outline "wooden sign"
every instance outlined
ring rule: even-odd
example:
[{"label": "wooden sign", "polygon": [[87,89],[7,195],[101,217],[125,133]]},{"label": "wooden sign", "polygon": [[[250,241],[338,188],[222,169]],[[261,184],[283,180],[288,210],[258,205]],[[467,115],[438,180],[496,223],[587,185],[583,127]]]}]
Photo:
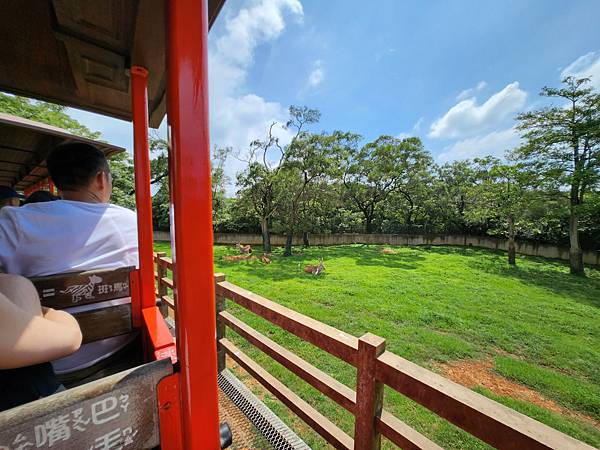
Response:
[{"label": "wooden sign", "polygon": [[160,445],[158,414],[157,385],[160,380],[173,373],[169,358],[140,366],[0,413],[0,450],[16,450],[39,449],[65,450],[69,449],[88,450],[131,450],[152,448]]},{"label": "wooden sign", "polygon": [[59,309],[126,297],[130,297],[129,274],[134,268],[130,267],[122,268],[87,271],[53,275],[42,277],[30,278],[37,290],[43,306]]}]

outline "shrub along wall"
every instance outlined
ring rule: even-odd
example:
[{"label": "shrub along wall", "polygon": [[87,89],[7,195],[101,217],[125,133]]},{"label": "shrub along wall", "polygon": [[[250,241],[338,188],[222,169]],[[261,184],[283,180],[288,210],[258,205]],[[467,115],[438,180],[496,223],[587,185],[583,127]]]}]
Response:
[{"label": "shrub along wall", "polygon": [[[432,234],[427,235],[413,234],[368,234],[350,233],[346,234],[310,234],[310,245],[323,245],[374,244],[403,246],[417,245],[448,245],[471,246],[506,251],[508,246],[506,239],[486,236],[454,235]],[[569,260],[569,249],[550,244],[521,241],[516,241],[517,252],[524,255]],[[234,245],[238,243],[249,244],[257,246],[262,244],[261,234],[214,233],[214,243],[218,245]],[[584,264],[600,265],[600,251],[586,250],[584,254]],[[271,235],[272,246],[285,246],[285,235]],[[169,233],[161,231],[154,231],[155,240],[170,240]],[[302,245],[302,237],[297,235],[294,239],[294,245]]]}]

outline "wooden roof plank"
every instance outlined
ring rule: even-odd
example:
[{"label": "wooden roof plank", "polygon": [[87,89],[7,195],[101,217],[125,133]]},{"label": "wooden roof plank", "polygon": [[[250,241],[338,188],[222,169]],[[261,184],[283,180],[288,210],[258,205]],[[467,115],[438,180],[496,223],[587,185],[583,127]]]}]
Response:
[{"label": "wooden roof plank", "polygon": [[[2,183],[24,189],[38,181],[47,177],[47,170],[45,166],[45,159],[52,148],[63,143],[72,142],[82,142],[96,146],[108,157],[121,152],[125,152],[124,148],[104,142],[94,140],[76,135],[58,127],[7,114],[0,113],[0,171],[2,171]],[[9,171],[15,175],[6,176]]]},{"label": "wooden roof plank", "polygon": [[[129,68],[134,65],[145,66],[149,70],[148,90],[150,126],[157,128],[166,114],[165,101],[166,79],[165,68],[166,0],[114,0],[103,2],[82,2],[78,0],[39,0],[23,8],[21,2],[10,0],[2,3],[3,14],[12,19],[0,29],[0,41],[12,44],[0,47],[0,90],[41,100],[74,107],[97,113],[130,121],[132,117],[129,87]],[[225,0],[207,0],[209,28],[213,25]]]}]

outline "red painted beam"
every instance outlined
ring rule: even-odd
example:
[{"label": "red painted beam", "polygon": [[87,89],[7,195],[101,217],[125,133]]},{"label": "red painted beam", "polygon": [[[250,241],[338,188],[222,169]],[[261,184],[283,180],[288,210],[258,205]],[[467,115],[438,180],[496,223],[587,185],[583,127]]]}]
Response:
[{"label": "red painted beam", "polygon": [[181,384],[183,447],[189,450],[216,450],[220,448],[218,408],[215,299],[214,295],[212,218],[208,108],[207,55],[207,13],[205,0],[179,0],[165,3],[168,9],[167,34],[167,104],[168,118],[171,129],[170,176],[172,203],[172,232],[174,236],[175,289],[178,356],[181,368],[180,377]]},{"label": "red painted beam", "polygon": [[156,303],[154,277],[153,244],[152,213],[152,204],[150,186],[150,165],[148,135],[148,107],[147,82],[148,70],[134,65],[131,69],[131,81],[134,142],[135,195],[136,201],[138,235],[141,308],[153,307]]},{"label": "red painted beam", "polygon": [[160,447],[163,450],[181,450],[184,448],[182,444],[181,427],[180,394],[180,378],[178,372],[162,379],[157,386],[157,391],[159,407]]}]

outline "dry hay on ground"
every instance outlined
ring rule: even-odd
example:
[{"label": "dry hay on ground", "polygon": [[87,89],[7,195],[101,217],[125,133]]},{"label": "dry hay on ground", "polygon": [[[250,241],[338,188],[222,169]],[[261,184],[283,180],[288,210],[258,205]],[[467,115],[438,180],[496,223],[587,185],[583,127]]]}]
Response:
[{"label": "dry hay on ground", "polygon": [[544,396],[538,392],[520,384],[507,379],[493,372],[493,361],[485,360],[464,360],[445,364],[438,364],[444,376],[466,387],[472,388],[478,386],[484,387],[497,395],[508,397],[518,400],[525,401],[562,415],[577,418],[600,428],[600,422],[584,414],[569,409]]},{"label": "dry hay on ground", "polygon": [[243,254],[241,255],[229,255],[223,256],[223,260],[226,261],[231,262],[246,261],[250,261],[258,259],[256,257],[249,254]]},{"label": "dry hay on ground", "polygon": [[268,256],[264,254],[258,258],[250,254],[241,254],[239,255],[226,255],[221,258],[225,261],[231,262],[246,261],[254,261],[259,259],[264,264],[270,264],[271,260]]},{"label": "dry hay on ground", "polygon": [[390,255],[398,253],[397,252],[397,251],[391,248],[386,248],[388,247],[384,248],[381,251],[382,254]]}]

